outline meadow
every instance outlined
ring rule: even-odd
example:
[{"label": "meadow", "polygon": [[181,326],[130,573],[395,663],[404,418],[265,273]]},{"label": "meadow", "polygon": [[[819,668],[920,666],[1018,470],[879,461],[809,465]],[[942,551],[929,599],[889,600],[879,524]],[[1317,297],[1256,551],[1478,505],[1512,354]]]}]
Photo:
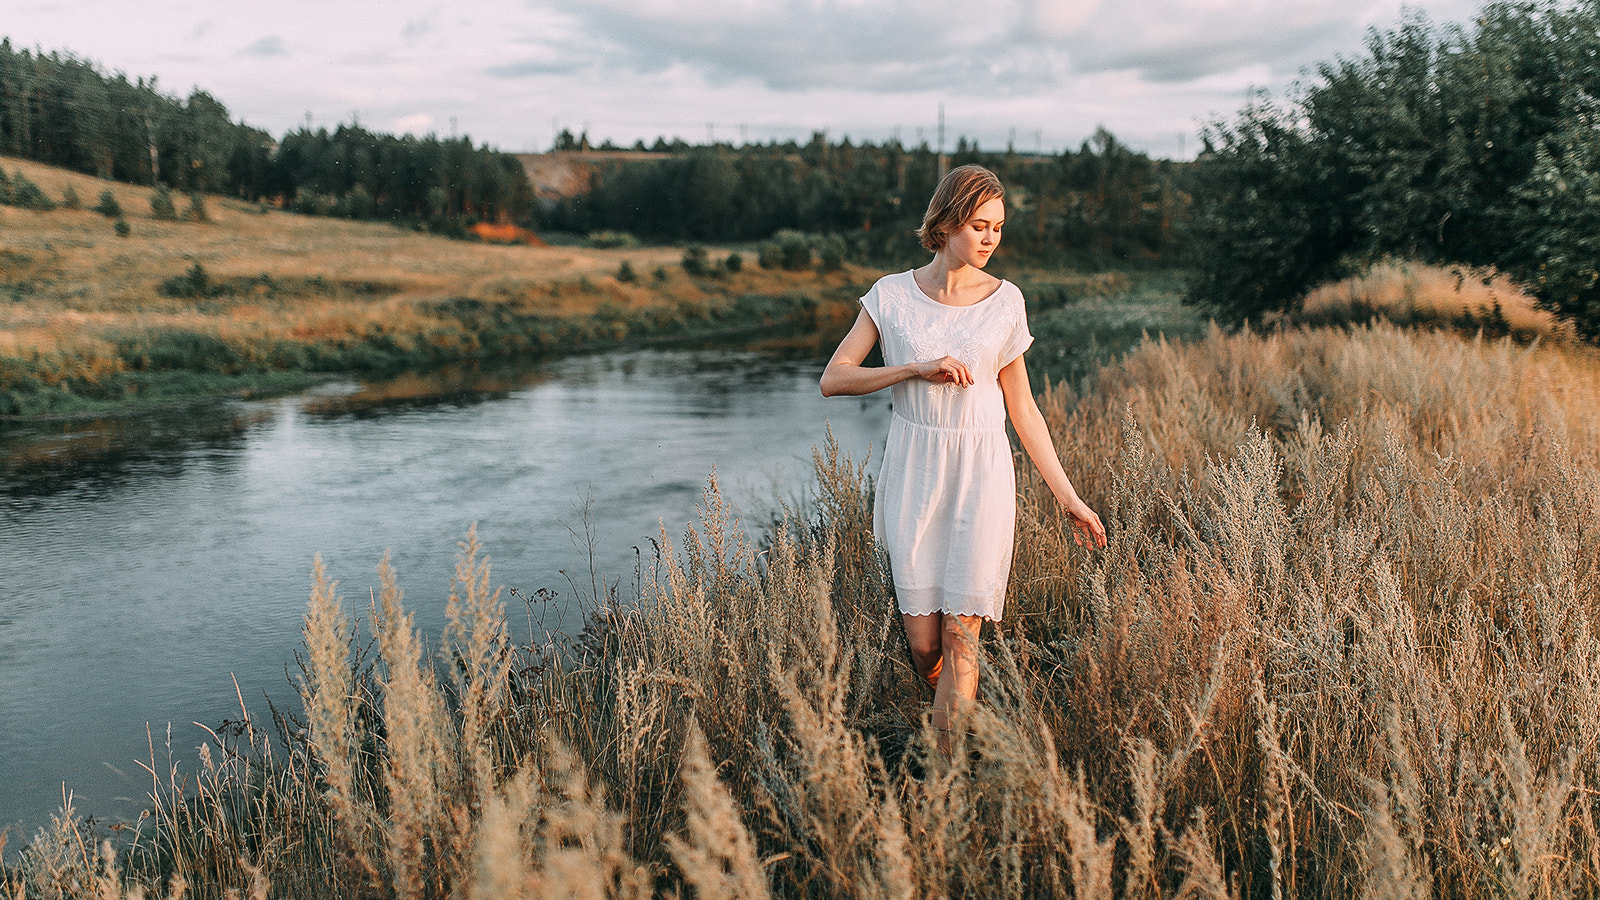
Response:
[{"label": "meadow", "polygon": [[1600,631],[1600,354],[1558,339],[1529,343],[1377,323],[1149,340],[1087,379],[1042,387],[1041,403],[1069,473],[1110,526],[1111,546],[1093,554],[1075,545],[1044,487],[1020,459],[1018,542],[1005,622],[986,631],[982,694],[948,759],[933,751],[925,688],[910,671],[883,561],[870,540],[871,465],[822,446],[810,495],[750,543],[731,503],[709,482],[699,521],[682,535],[664,535],[652,571],[639,585],[598,590],[582,634],[513,642],[513,625],[551,597],[499,591],[474,534],[463,541],[443,636],[418,635],[387,562],[349,598],[312,568],[299,708],[245,711],[200,752],[197,772],[180,775],[169,749],[152,748],[150,815],[112,834],[64,809],[0,877],[9,897],[1062,897],[1568,897],[1600,893]]},{"label": "meadow", "polygon": [[[188,200],[176,197],[177,217],[163,220],[152,213],[152,189],[107,181],[22,160],[0,158],[8,180],[19,174],[55,203],[74,193],[79,207],[39,210],[0,205],[0,416],[82,415],[233,393],[292,389],[332,373],[380,375],[470,361],[537,357],[631,340],[701,340],[762,331],[813,332],[841,314],[848,322],[860,270],[848,266],[800,273],[759,268],[754,253],[732,272],[727,249],[704,255],[695,275],[684,267],[685,249],[675,246],[590,246],[581,241],[555,246],[455,240],[381,223],[308,216],[216,196],[204,197],[205,222],[188,219]],[[94,210],[106,192],[120,208],[129,233],[119,237],[114,219]]]}]

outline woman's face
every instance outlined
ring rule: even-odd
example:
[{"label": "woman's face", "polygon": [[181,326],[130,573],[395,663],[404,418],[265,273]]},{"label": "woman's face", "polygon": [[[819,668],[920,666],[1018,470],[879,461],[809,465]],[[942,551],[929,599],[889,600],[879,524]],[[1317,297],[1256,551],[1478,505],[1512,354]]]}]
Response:
[{"label": "woman's face", "polygon": [[965,224],[947,236],[945,250],[951,262],[959,262],[982,269],[986,265],[1001,239],[1001,230],[1004,223],[1004,204],[1000,198],[993,198],[979,206]]}]

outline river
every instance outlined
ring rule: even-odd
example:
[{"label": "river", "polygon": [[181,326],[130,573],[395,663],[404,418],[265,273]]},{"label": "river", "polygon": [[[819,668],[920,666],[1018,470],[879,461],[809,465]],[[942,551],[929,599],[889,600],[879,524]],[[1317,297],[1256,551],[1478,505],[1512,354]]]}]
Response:
[{"label": "river", "polygon": [[[379,559],[388,549],[421,633],[437,644],[458,543],[473,523],[493,565],[492,582],[528,595],[545,588],[558,600],[534,606],[532,628],[573,629],[582,623],[576,596],[591,595],[602,578],[627,596],[652,563],[651,537],[683,534],[714,467],[723,491],[754,525],[807,488],[812,447],[823,442],[827,423],[852,457],[878,459],[889,416],[887,396],[825,400],[816,388],[820,365],[730,351],[638,351],[567,358],[526,371],[413,377],[381,385],[331,384],[295,397],[214,403],[167,413],[85,423],[0,424],[0,828],[10,825],[13,852],[58,808],[67,789],[79,813],[110,821],[132,819],[147,803],[152,742],[158,771],[173,757],[192,761],[210,728],[239,715],[240,699],[260,719],[268,701],[295,704],[292,682],[313,558],[320,553],[353,616],[364,612]],[[518,641],[528,638],[530,609],[508,594],[508,617]]]}]

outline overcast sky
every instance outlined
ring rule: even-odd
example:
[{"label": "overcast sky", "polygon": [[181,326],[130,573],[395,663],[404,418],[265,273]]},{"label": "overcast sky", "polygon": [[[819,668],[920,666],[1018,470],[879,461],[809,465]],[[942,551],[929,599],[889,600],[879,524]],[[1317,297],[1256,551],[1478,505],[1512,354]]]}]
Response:
[{"label": "overcast sky", "polygon": [[[1368,28],[1392,28],[1401,18],[1401,0],[585,0],[433,3],[414,0],[6,0],[0,31],[15,47],[68,51],[133,78],[156,76],[165,92],[184,95],[197,86],[224,102],[234,116],[277,135],[306,122],[326,127],[353,120],[379,131],[464,134],[508,151],[546,150],[561,127],[626,144],[662,135],[694,142],[805,139],[816,129],[858,140],[937,141],[938,109],[944,103],[948,147],[962,134],[990,149],[1051,150],[1076,146],[1102,124],[1126,143],[1160,156],[1193,156],[1200,122],[1238,109],[1253,88],[1278,93],[1317,62],[1361,53]],[[1423,0],[1404,4],[1438,21],[1467,22],[1480,4],[1471,0]]]}]

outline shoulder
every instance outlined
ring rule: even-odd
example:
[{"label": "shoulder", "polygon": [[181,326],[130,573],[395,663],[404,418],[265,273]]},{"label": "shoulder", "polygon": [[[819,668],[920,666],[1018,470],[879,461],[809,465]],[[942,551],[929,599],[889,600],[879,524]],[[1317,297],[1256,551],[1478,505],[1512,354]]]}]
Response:
[{"label": "shoulder", "polygon": [[1008,280],[1002,280],[994,293],[995,299],[1000,300],[1003,307],[1012,312],[1025,314],[1026,302],[1023,294],[1018,286]]},{"label": "shoulder", "polygon": [[887,274],[876,280],[865,296],[881,295],[903,289],[905,280],[911,278],[910,271],[905,272]]},{"label": "shoulder", "polygon": [[881,276],[861,299],[864,304],[882,304],[897,305],[909,296],[910,292],[917,289],[910,271]]}]

